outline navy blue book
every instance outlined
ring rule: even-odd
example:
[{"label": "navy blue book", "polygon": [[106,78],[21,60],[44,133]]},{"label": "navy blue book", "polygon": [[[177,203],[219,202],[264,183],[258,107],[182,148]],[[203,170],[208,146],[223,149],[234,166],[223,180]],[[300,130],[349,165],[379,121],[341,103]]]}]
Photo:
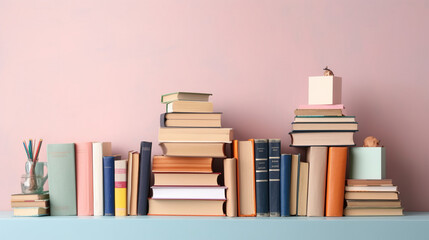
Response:
[{"label": "navy blue book", "polygon": [[147,215],[148,209],[148,202],[150,182],[151,172],[151,151],[152,143],[150,142],[142,141],[141,143],[140,154],[139,185],[137,209],[137,215]]},{"label": "navy blue book", "polygon": [[255,176],[256,184],[255,182],[256,198],[256,208],[257,216],[265,217],[269,217],[269,197],[268,174],[268,140],[264,139],[254,139],[255,147],[254,145],[255,157]]},{"label": "navy blue book", "polygon": [[115,189],[114,180],[114,163],[115,157],[113,156],[107,156],[103,157],[103,174],[104,196],[104,215],[107,216],[114,216],[115,214],[114,187]]},{"label": "navy blue book", "polygon": [[280,139],[269,139],[268,145],[269,153],[269,162],[268,160],[269,166],[269,208],[271,217],[280,217],[280,165],[281,147],[281,143]]},{"label": "navy blue book", "polygon": [[280,212],[282,217],[291,215],[290,214],[290,197],[291,177],[291,169],[292,155],[290,154],[281,154],[280,165]]}]

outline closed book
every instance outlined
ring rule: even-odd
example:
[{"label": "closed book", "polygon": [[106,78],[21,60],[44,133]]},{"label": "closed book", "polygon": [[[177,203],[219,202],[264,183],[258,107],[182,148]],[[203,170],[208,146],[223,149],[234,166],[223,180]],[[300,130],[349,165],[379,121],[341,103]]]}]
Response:
[{"label": "closed book", "polygon": [[347,147],[330,147],[329,149],[328,158],[326,192],[326,216],[334,216],[339,217],[343,216],[343,209],[344,197],[345,183],[346,169],[348,149]]},{"label": "closed book", "polygon": [[224,183],[227,188],[226,193],[227,198],[226,203],[226,215],[229,217],[236,217],[237,215],[237,177],[236,179],[237,173],[237,162],[235,158],[226,158],[228,159],[224,159]]},{"label": "closed book", "polygon": [[38,194],[12,194],[11,196],[11,200],[12,202],[19,201],[27,201],[42,200],[49,199],[49,193],[42,193]]},{"label": "closed book", "polygon": [[213,112],[213,105],[211,102],[191,101],[175,101],[166,104],[166,112],[169,113],[190,112],[200,113],[209,112]]},{"label": "closed book", "polygon": [[149,199],[149,210],[148,215],[165,215],[172,216],[170,215],[189,216],[225,216],[223,209],[223,207],[225,200],[194,200],[180,199],[182,200],[174,199]]},{"label": "closed book", "polygon": [[393,186],[393,184],[392,179],[347,179],[347,185],[350,186]]},{"label": "closed book", "polygon": [[140,156],[139,187],[138,196],[137,215],[147,215],[148,209],[148,205],[149,189],[151,173],[151,153],[152,143],[150,142],[142,141],[140,148]]},{"label": "closed book", "polygon": [[353,192],[393,192],[398,191],[398,187],[396,186],[346,186],[345,189],[346,191]]},{"label": "closed book", "polygon": [[13,208],[13,215],[16,216],[37,217],[40,216],[44,216],[49,215],[50,209],[47,207],[20,207],[18,208]]},{"label": "closed book", "polygon": [[213,159],[209,157],[180,157],[158,156],[153,156],[153,163],[152,172],[189,172],[208,173],[212,173],[212,163]]},{"label": "closed book", "polygon": [[403,214],[403,209],[401,208],[352,208],[346,207],[344,210],[344,215],[347,216],[402,216]]},{"label": "closed book", "polygon": [[232,128],[160,128],[159,131],[158,138],[159,142],[219,142],[225,142],[227,143],[232,141],[233,137],[233,132]]},{"label": "closed book", "polygon": [[315,123],[317,122],[311,123],[304,122],[298,123],[300,122],[295,122],[293,123],[292,124],[292,130],[295,131],[357,131],[358,129],[358,125],[356,122],[352,123],[344,122],[337,123],[333,122],[327,122]]},{"label": "closed book", "polygon": [[342,104],[318,104],[316,105],[301,105],[300,104],[299,109],[344,109],[344,105]]},{"label": "closed book", "polygon": [[160,117],[160,126],[163,127],[221,127],[221,113],[163,113]]},{"label": "closed book", "polygon": [[237,180],[238,202],[238,215],[241,217],[252,217],[256,216],[255,175],[254,150],[254,144],[252,140],[247,141],[243,141],[233,140],[233,150],[234,158],[237,159]]},{"label": "closed book", "polygon": [[17,201],[13,201],[11,202],[11,206],[12,208],[23,207],[49,207],[49,200],[47,199],[43,199],[45,200],[35,200]]},{"label": "closed book", "polygon": [[255,176],[256,182],[255,186],[256,190],[256,208],[257,216],[265,217],[269,216],[269,185],[268,180],[269,176],[268,171],[268,139],[255,139]]},{"label": "closed book", "polygon": [[203,101],[207,102],[212,94],[210,93],[205,93],[187,92],[173,92],[175,93],[170,93],[162,95],[161,98],[161,103],[167,103],[175,101],[181,101],[179,100],[186,101]]},{"label": "closed book", "polygon": [[127,216],[127,164],[128,160],[117,160],[114,162],[115,168],[115,191],[115,216]]},{"label": "closed book", "polygon": [[350,200],[398,200],[398,193],[396,192],[346,192],[345,195],[345,199]]},{"label": "closed book", "polygon": [[52,216],[72,216],[77,214],[76,197],[76,183],[75,160],[75,146],[73,142],[69,144],[47,144],[47,154],[49,178],[50,213]]},{"label": "closed book", "polygon": [[130,204],[130,215],[135,216],[137,215],[138,192],[139,177],[139,173],[140,169],[139,166],[140,160],[140,156],[139,152],[133,152],[132,157],[133,164],[132,165],[132,175],[131,182],[132,180],[131,188],[131,192],[130,199],[131,197]]},{"label": "closed book", "polygon": [[192,142],[167,142],[158,144],[161,146],[164,156],[189,157],[215,157],[222,158],[226,157],[225,148],[225,143],[219,142],[212,143]]},{"label": "closed book", "polygon": [[76,174],[77,196],[77,216],[92,216],[94,213],[93,190],[93,159],[92,142],[87,142],[83,143],[75,143],[76,153]]},{"label": "closed book", "polygon": [[400,200],[346,200],[346,203],[347,207],[354,208],[397,208],[401,207],[401,203]]},{"label": "closed book", "polygon": [[128,152],[127,171],[127,209],[127,215],[130,215],[131,209],[130,204],[131,206],[131,192],[132,186],[131,188],[132,182],[132,168],[133,164],[132,157],[134,151],[130,151]]},{"label": "closed book", "polygon": [[194,185],[207,186],[218,186],[218,178],[221,173],[185,173],[187,172],[171,173],[161,172],[159,173],[154,173],[154,185],[159,186],[190,186]]},{"label": "closed book", "polygon": [[269,201],[270,217],[280,217],[280,164],[281,148],[281,144],[280,139],[270,139],[268,143],[269,155],[269,162],[268,160],[269,166]]},{"label": "closed book", "polygon": [[114,187],[115,189],[114,180],[114,165],[115,157],[113,156],[106,156],[104,157],[103,158],[103,173],[104,183],[103,181],[104,187],[104,215],[107,216],[114,216],[115,214],[115,208]]},{"label": "closed book", "polygon": [[342,109],[296,109],[294,113],[295,113],[296,116],[343,116]]},{"label": "closed book", "polygon": [[309,132],[296,131],[289,133],[292,137],[291,146],[297,147],[314,146],[354,146],[355,144],[353,138],[355,131],[329,131]]},{"label": "closed book", "polygon": [[290,215],[297,215],[298,201],[298,184],[299,176],[300,158],[300,154],[294,154],[292,155],[291,166],[291,170],[290,191]]},{"label": "closed book", "polygon": [[280,164],[280,213],[282,217],[291,215],[290,214],[290,197],[291,175],[291,169],[292,155],[290,154],[283,154],[281,155]]},{"label": "closed book", "polygon": [[104,197],[103,180],[104,182],[103,173],[103,157],[112,155],[111,142],[94,142],[92,146],[93,152],[93,190],[94,212],[94,216],[104,216]]},{"label": "closed book", "polygon": [[309,163],[307,162],[300,162],[299,165],[300,165],[299,170],[299,176],[298,197],[298,203],[297,215],[300,216],[307,216],[307,212],[308,192],[308,177],[309,171],[308,173],[309,167]]},{"label": "closed book", "polygon": [[225,192],[226,186],[153,186],[151,187],[153,194],[151,199],[201,199],[222,200],[226,200]]},{"label": "closed book", "polygon": [[328,147],[310,147],[307,151],[307,157],[309,165],[308,195],[307,210],[307,216],[324,216],[325,204],[326,176]]},{"label": "closed book", "polygon": [[333,122],[338,123],[343,122],[352,123],[356,122],[356,120],[355,116],[332,116],[328,117],[324,116],[295,116],[294,121],[295,123],[302,122],[309,122],[307,123],[314,122],[312,123],[317,122],[317,123],[324,122]]}]

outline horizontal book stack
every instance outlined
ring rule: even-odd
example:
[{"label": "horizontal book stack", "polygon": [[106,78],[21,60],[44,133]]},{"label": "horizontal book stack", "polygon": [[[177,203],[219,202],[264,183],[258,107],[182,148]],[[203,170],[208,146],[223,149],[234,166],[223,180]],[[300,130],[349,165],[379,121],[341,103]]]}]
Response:
[{"label": "horizontal book stack", "polygon": [[166,105],[166,113],[161,114],[161,127],[159,131],[159,140],[164,156],[154,156],[152,170],[154,177],[154,184],[151,188],[153,194],[149,201],[149,215],[182,215],[205,216],[225,216],[223,206],[226,199],[226,186],[220,186],[218,180],[220,173],[213,172],[212,164],[214,158],[225,158],[225,144],[230,143],[232,139],[232,128],[221,128],[221,113],[213,113],[213,104],[208,100],[211,94],[201,93],[180,92],[163,95],[160,101]]},{"label": "horizontal book stack", "polygon": [[401,202],[399,199],[399,194],[397,186],[394,186],[391,179],[372,180],[358,179],[348,179],[347,182],[345,197],[346,201],[346,207],[344,210],[344,216],[376,216],[399,215],[403,215],[403,209],[401,206]]},{"label": "horizontal book stack", "polygon": [[49,209],[49,193],[42,193],[40,194],[13,194],[11,197],[11,206],[13,210],[13,216],[45,216],[50,214]]}]

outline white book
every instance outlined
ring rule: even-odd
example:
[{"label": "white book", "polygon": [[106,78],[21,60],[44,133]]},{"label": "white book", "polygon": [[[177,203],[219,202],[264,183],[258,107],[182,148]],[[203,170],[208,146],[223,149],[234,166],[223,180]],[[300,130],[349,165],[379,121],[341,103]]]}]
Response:
[{"label": "white book", "polygon": [[358,191],[375,192],[394,192],[398,191],[397,186],[346,186],[345,189],[347,191]]},{"label": "white book", "polygon": [[104,214],[103,179],[103,156],[108,156],[112,155],[111,142],[94,142],[93,145],[93,188],[94,210],[94,216],[103,216]]},{"label": "white book", "polygon": [[222,186],[211,187],[207,186],[208,187],[192,186],[182,187],[158,186],[154,186],[150,188],[152,188],[153,194],[153,199],[198,199],[203,200],[201,199],[220,200],[225,200],[225,193],[226,187]]}]

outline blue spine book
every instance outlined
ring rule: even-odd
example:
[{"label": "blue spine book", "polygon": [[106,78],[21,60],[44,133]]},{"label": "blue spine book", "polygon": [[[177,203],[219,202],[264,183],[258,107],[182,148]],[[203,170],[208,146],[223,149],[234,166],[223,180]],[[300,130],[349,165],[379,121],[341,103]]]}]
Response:
[{"label": "blue spine book", "polygon": [[269,162],[268,160],[269,166],[269,208],[271,217],[280,217],[280,165],[281,147],[281,143],[280,139],[271,139],[268,141],[269,157]]},{"label": "blue spine book", "polygon": [[255,186],[256,190],[256,211],[258,217],[269,217],[269,197],[268,174],[268,140],[264,139],[255,139],[255,147],[254,145],[255,153],[255,178],[256,182]]},{"label": "blue spine book", "polygon": [[292,155],[290,154],[281,154],[280,165],[280,212],[282,217],[289,216],[290,214],[290,198],[291,176],[291,169]]},{"label": "blue spine book", "polygon": [[138,199],[137,210],[137,215],[147,215],[148,209],[148,202],[150,182],[151,172],[151,151],[152,143],[148,142],[142,141],[140,150],[139,183]]},{"label": "blue spine book", "polygon": [[114,216],[115,214],[115,209],[114,188],[115,188],[114,181],[114,163],[115,157],[113,156],[106,156],[104,157],[103,158],[103,174],[104,196],[104,215],[107,216]]}]

